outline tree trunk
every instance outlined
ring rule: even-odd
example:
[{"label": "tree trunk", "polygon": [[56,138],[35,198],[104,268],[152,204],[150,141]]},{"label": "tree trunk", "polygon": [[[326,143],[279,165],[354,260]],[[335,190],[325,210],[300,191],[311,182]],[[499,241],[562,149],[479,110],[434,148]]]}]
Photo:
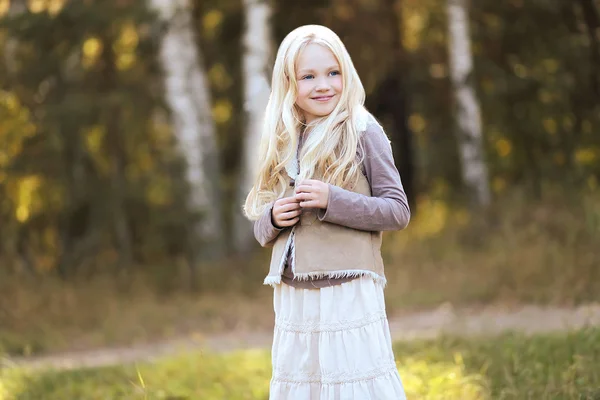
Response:
[{"label": "tree trunk", "polygon": [[448,0],[447,4],[449,39],[449,59],[451,78],[454,89],[454,95],[456,103],[457,139],[464,183],[467,189],[469,198],[473,205],[486,207],[490,202],[491,196],[489,187],[487,166],[485,162],[484,153],[480,109],[473,82],[473,63],[469,33],[467,0]]},{"label": "tree trunk", "polygon": [[104,44],[102,57],[103,63],[103,81],[102,92],[106,106],[104,112],[107,146],[111,167],[110,185],[111,189],[111,222],[115,244],[118,254],[118,267],[119,278],[126,278],[132,264],[133,256],[131,233],[126,210],[126,197],[127,181],[125,175],[127,160],[125,146],[124,133],[121,127],[121,110],[116,93],[118,82],[115,55],[113,48],[113,38],[111,34],[103,39]]},{"label": "tree trunk", "polygon": [[270,94],[270,86],[268,77],[269,63],[272,45],[271,26],[270,22],[271,10],[268,0],[244,0],[246,26],[243,41],[244,108],[246,119],[246,128],[243,146],[242,161],[234,211],[234,242],[236,253],[244,253],[250,250],[254,243],[252,224],[243,216],[241,208],[247,195],[253,184],[258,168],[258,149],[260,141],[264,114]]},{"label": "tree trunk", "polygon": [[[6,41],[4,59],[5,57],[5,64],[7,68],[7,72],[11,76],[16,73],[18,67],[16,54],[19,44],[17,39],[9,37]],[[27,12],[27,0],[11,0],[9,8],[7,18],[13,18],[23,13]]]},{"label": "tree trunk", "polygon": [[[187,164],[186,176],[189,186],[188,204],[190,211],[201,214],[201,219],[192,223],[189,229],[193,236],[201,241],[201,257],[213,259],[221,257],[224,251],[222,202],[219,189],[220,169],[215,126],[211,113],[210,91],[199,47],[194,37],[191,5],[189,0],[150,0],[150,4],[157,13],[163,25],[159,56],[164,73],[166,99],[170,108],[174,131],[182,154]],[[195,260],[191,260],[191,273],[195,276]]]},{"label": "tree trunk", "polygon": [[408,75],[408,58],[402,42],[402,14],[401,1],[395,0],[387,0],[389,22],[392,33],[393,66],[389,77],[382,89],[388,93],[384,98],[388,105],[389,111],[391,113],[395,128],[392,133],[393,142],[396,144],[395,161],[402,177],[403,185],[412,211],[416,212],[416,195],[413,140],[413,136],[408,123],[410,108],[408,92],[404,77]]},{"label": "tree trunk", "polygon": [[590,79],[595,96],[600,98],[600,13],[593,0],[579,0],[579,2],[586,27],[588,36],[590,43],[590,61],[591,65],[590,72]]},{"label": "tree trunk", "polygon": [[[29,241],[30,233],[25,225],[17,223],[16,244],[16,251],[27,271],[35,275],[35,266],[29,248]],[[9,78],[11,78],[16,74],[18,69],[17,52],[19,44],[18,39],[10,36],[6,38],[4,60],[7,72]],[[13,18],[27,12],[27,0],[11,0],[7,16],[9,18]]]}]

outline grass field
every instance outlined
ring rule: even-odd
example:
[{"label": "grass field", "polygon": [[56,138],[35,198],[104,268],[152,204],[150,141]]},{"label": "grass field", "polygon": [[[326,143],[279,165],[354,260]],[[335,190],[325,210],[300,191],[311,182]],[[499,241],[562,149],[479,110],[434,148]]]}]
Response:
[{"label": "grass field", "polygon": [[[600,331],[591,329],[568,334],[527,337],[515,334],[507,334],[493,338],[461,339],[448,337],[427,341],[396,343],[395,349],[398,365],[409,400],[433,400],[518,399],[543,400],[548,399],[600,400]],[[269,351],[256,350],[222,354],[191,353],[163,360],[154,364],[129,365],[108,368],[67,371],[32,371],[9,369],[0,370],[0,400],[54,400],[77,399],[93,400],[142,399],[267,400],[270,374]]]}]

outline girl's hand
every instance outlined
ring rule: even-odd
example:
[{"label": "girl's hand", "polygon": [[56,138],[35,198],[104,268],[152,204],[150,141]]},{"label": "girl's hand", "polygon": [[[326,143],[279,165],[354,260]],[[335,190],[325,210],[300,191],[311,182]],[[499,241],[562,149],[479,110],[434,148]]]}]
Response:
[{"label": "girl's hand", "polygon": [[303,208],[315,208],[326,209],[328,205],[329,185],[321,181],[308,179],[301,182],[296,188],[296,200],[299,201],[299,206]]},{"label": "girl's hand", "polygon": [[279,229],[295,225],[299,220],[299,216],[301,212],[301,209],[298,202],[295,197],[284,197],[275,201],[272,211],[272,222],[275,227]]}]

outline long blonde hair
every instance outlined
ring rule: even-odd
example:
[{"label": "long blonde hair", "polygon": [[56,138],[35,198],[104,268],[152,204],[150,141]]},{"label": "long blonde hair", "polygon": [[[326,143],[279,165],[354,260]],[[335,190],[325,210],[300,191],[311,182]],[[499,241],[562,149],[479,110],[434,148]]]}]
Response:
[{"label": "long blonde hair", "polygon": [[259,151],[259,169],[254,184],[247,197],[244,207],[244,213],[248,219],[255,220],[259,218],[268,204],[283,195],[286,189],[286,165],[296,159],[298,138],[304,124],[302,114],[295,103],[297,95],[296,65],[300,52],[311,42],[327,47],[333,54],[339,63],[343,84],[343,89],[338,104],[329,115],[319,118],[311,125],[311,130],[298,157],[300,170],[297,181],[309,178],[319,178],[328,183],[343,187],[354,184],[360,172],[360,161],[355,157],[359,144],[360,126],[367,112],[364,108],[365,91],[349,54],[339,37],[328,28],[316,25],[307,25],[298,28],[288,34],[279,47],[273,71],[270,98],[266,109]]}]

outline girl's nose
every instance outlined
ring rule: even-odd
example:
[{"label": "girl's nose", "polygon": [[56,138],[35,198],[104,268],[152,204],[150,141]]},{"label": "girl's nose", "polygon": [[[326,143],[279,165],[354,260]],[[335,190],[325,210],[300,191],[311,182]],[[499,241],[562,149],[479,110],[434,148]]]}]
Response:
[{"label": "girl's nose", "polygon": [[317,81],[315,90],[320,91],[325,91],[329,90],[329,85],[326,80],[322,78]]}]

